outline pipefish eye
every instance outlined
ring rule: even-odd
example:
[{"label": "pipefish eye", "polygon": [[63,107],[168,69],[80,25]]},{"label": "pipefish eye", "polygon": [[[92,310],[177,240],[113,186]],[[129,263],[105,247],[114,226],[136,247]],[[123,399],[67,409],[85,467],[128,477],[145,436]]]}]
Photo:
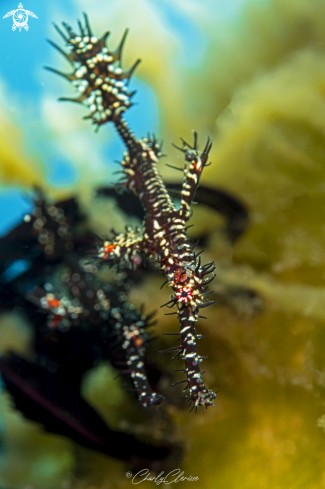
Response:
[{"label": "pipefish eye", "polygon": [[186,153],[185,159],[190,162],[195,161],[197,157],[197,152],[192,150],[188,150]]}]

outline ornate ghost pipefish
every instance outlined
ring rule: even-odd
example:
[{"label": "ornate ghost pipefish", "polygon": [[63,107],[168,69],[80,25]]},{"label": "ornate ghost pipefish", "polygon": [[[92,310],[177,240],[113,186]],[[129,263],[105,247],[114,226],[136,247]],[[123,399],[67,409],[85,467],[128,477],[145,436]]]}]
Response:
[{"label": "ornate ghost pipefish", "polygon": [[211,143],[210,137],[202,151],[198,150],[196,133],[194,133],[194,142],[192,146],[182,140],[182,148],[177,148],[184,153],[185,160],[184,177],[181,193],[181,208],[176,209],[159,173],[156,165],[162,155],[161,146],[154,136],[143,139],[137,139],[123,118],[123,113],[133,105],[131,99],[135,92],[128,92],[129,81],[140,60],[137,60],[131,69],[124,71],[121,66],[121,54],[128,30],[126,30],[116,51],[110,51],[105,44],[110,32],[106,32],[99,40],[93,36],[86,13],[84,15],[84,25],[79,21],[80,34],[76,34],[68,24],[62,23],[68,34],[55,27],[66,42],[69,50],[67,53],[50,41],[66,58],[73,67],[72,73],[67,74],[48,68],[71,82],[80,93],[76,99],[61,98],[86,105],[90,112],[83,118],[91,119],[96,128],[108,122],[112,122],[127,149],[121,163],[126,180],[122,183],[138,196],[145,211],[145,215],[142,232],[127,228],[126,233],[115,235],[111,241],[105,241],[99,251],[99,257],[111,263],[125,262],[134,266],[141,261],[140,253],[156,259],[172,290],[171,300],[164,305],[170,308],[176,307],[176,311],[171,313],[177,315],[180,326],[180,345],[165,351],[177,351],[176,357],[183,357],[186,366],[182,370],[186,375],[184,390],[190,388],[189,401],[195,407],[212,405],[217,396],[215,392],[205,386],[199,364],[204,358],[198,355],[196,340],[203,336],[196,334],[195,324],[200,317],[199,310],[215,302],[204,302],[208,285],[215,277],[206,278],[216,269],[213,262],[201,265],[200,253],[195,254],[186,235],[186,224],[191,216],[190,210],[203,169],[207,164]]}]

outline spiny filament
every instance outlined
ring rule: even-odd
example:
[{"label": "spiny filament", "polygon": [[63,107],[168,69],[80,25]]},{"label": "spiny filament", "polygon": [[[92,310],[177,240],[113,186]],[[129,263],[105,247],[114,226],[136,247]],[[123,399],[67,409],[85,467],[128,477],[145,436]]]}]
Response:
[{"label": "spiny filament", "polygon": [[98,127],[106,122],[115,120],[132,105],[131,99],[135,92],[128,92],[128,86],[129,80],[140,61],[139,59],[130,70],[124,71],[121,66],[121,57],[123,47],[128,31],[126,30],[118,47],[114,51],[110,51],[105,44],[110,32],[106,32],[100,39],[93,37],[86,13],[84,15],[85,27],[80,26],[80,34],[76,34],[70,26],[64,21],[63,25],[67,32],[67,36],[55,25],[57,30],[67,43],[69,51],[65,52],[51,41],[49,42],[63,54],[74,68],[73,73],[63,73],[47,67],[48,70],[53,71],[70,81],[79,93],[78,98],[61,98],[60,100],[72,101],[86,105],[90,111],[84,118],[91,119]]}]

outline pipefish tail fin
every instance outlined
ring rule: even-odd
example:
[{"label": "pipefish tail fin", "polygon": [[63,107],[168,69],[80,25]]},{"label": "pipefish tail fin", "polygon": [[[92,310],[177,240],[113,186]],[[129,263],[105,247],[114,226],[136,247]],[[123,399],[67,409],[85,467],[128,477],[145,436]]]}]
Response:
[{"label": "pipefish tail fin", "polygon": [[[72,65],[74,69],[72,73],[66,76],[79,93],[79,97],[72,99],[88,107],[89,112],[84,118],[91,119],[93,124],[99,126],[108,122],[117,122],[123,113],[134,104],[130,101],[135,92],[129,91],[128,84],[140,60],[137,60],[129,70],[123,70],[121,66],[121,60],[123,49],[128,32],[126,28],[118,47],[114,50],[110,50],[107,46],[107,39],[110,33],[106,31],[100,39],[93,36],[88,17],[84,13],[84,25],[78,20],[80,33],[76,34],[72,28],[66,23],[61,23],[66,31],[64,33],[55,25],[56,29],[66,42],[67,46],[67,52],[62,49],[51,41],[49,42],[64,55]],[[50,68],[50,70],[64,76],[59,72]],[[67,100],[66,96],[60,100]]]}]

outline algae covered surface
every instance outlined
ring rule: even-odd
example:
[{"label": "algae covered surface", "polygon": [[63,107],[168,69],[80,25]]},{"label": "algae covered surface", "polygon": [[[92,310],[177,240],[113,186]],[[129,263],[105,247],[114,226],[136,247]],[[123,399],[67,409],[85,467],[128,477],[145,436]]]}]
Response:
[{"label": "algae covered surface", "polygon": [[[124,63],[128,67],[138,56],[144,60],[136,73],[140,102],[134,109],[135,132],[155,130],[164,140],[169,164],[182,166],[182,155],[170,146],[180,136],[190,141],[192,128],[197,130],[202,145],[208,133],[212,139],[211,166],[204,171],[201,184],[224,190],[241,201],[249,210],[249,223],[243,235],[231,245],[224,233],[224,218],[197,206],[193,215],[191,232],[205,235],[203,262],[215,260],[217,277],[210,286],[216,304],[204,312],[208,319],[199,321],[197,330],[206,337],[199,342],[200,354],[209,356],[203,363],[206,383],[220,390],[214,407],[189,414],[179,385],[171,388],[175,400],[147,413],[125,392],[109,365],[101,364],[84,376],[83,395],[112,426],[142,434],[153,432],[158,439],[172,425],[170,436],[182,443],[185,455],[175,468],[200,480],[177,482],[184,487],[231,489],[317,489],[325,486],[325,223],[325,1],[316,0],[265,0],[227,1],[177,1],[124,0],[96,3],[81,0],[71,3],[71,11],[65,13],[64,3],[50,6],[42,37],[53,37],[49,21],[68,20],[73,26],[81,11],[86,10],[96,33],[112,30],[112,45],[117,43],[124,28],[129,26],[132,38],[127,44]],[[93,229],[99,232],[126,219],[119,210],[94,204],[90,194],[95,185],[112,181],[113,159],[122,156],[122,147],[115,149],[113,127],[103,127],[96,135],[82,118],[82,108],[57,104],[57,96],[66,95],[70,87],[40,70],[34,73],[43,83],[36,110],[33,96],[9,85],[5,73],[1,73],[0,150],[1,193],[40,185],[51,196],[77,195],[90,214]],[[1,422],[0,482],[7,489],[101,489],[132,486],[126,465],[77,446],[67,439],[42,432],[41,426],[27,421],[13,409],[8,394],[3,390],[0,400]],[[169,290],[159,289],[163,279],[157,274],[130,291],[131,302],[158,308],[157,341],[149,345],[147,352],[169,371],[183,366],[156,352],[171,345],[161,333],[175,331],[175,321],[158,307],[168,300]],[[32,355],[32,339],[28,325],[8,313],[0,319],[0,351],[14,350],[28,356]],[[49,162],[54,154],[63,154],[78,176],[73,182],[59,186],[50,180]],[[163,159],[160,168],[165,180],[181,179],[181,174],[165,166]],[[48,50],[36,63],[57,66],[57,56]],[[140,487],[154,487],[155,481],[146,481]]]}]

